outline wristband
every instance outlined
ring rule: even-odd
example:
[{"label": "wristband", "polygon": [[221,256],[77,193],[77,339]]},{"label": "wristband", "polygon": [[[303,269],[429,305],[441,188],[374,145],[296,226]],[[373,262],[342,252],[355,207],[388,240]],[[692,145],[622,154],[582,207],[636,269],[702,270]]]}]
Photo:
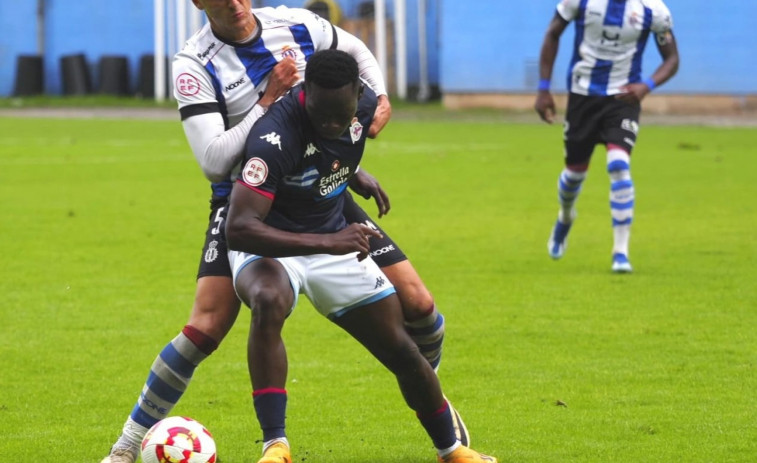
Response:
[{"label": "wristband", "polygon": [[650,92],[656,88],[656,85],[652,77],[650,77],[642,81],[645,85],[647,85],[650,91]]},{"label": "wristband", "polygon": [[540,79],[538,85],[538,90],[541,91],[549,91],[550,89],[550,79]]}]

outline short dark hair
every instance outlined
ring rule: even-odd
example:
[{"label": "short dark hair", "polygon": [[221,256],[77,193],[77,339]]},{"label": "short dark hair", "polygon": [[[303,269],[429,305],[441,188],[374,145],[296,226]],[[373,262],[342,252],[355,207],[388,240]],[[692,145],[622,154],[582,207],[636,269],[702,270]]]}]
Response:
[{"label": "short dark hair", "polygon": [[332,49],[318,51],[310,56],[306,66],[305,75],[305,81],[313,83],[323,88],[334,89],[342,87],[348,84],[356,84],[359,80],[359,72],[356,60],[349,54],[343,51]]}]

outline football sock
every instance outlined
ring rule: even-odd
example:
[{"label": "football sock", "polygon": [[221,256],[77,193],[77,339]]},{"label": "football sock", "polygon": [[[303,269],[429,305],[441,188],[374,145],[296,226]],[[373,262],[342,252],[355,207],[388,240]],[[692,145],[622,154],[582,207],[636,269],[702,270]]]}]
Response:
[{"label": "football sock", "polygon": [[404,322],[406,330],[419,349],[421,353],[428,361],[435,371],[438,369],[441,360],[443,339],[444,339],[445,329],[444,317],[437,311],[435,303],[424,317],[417,320]]},{"label": "football sock", "polygon": [[287,393],[285,389],[273,388],[262,388],[252,392],[254,406],[257,418],[263,433],[263,441],[267,443],[277,439],[286,438],[285,427],[285,419],[287,399]]},{"label": "football sock", "polygon": [[265,454],[266,450],[271,446],[277,443],[284,443],[289,449],[290,445],[287,438],[277,438],[270,441],[265,441],[263,445],[263,448],[262,453]]},{"label": "football sock", "polygon": [[563,223],[571,223],[575,215],[574,206],[581,189],[581,186],[587,175],[587,171],[575,171],[564,168],[559,177],[558,182],[558,196],[560,205],[560,209],[558,215],[558,219]]},{"label": "football sock", "polygon": [[186,389],[196,367],[216,349],[218,344],[215,340],[187,324],[180,333],[168,344],[164,348],[155,360],[139,398],[124,426],[119,442],[125,440],[133,444],[139,444],[147,430],[160,420],[167,417]]},{"label": "football sock", "polygon": [[607,153],[607,167],[610,179],[610,205],[614,238],[613,253],[621,253],[628,256],[630,233],[633,216],[635,195],[634,188],[630,173],[630,156],[625,150],[610,146]]},{"label": "football sock", "polygon": [[458,442],[455,435],[451,412],[450,408],[446,400],[442,407],[438,410],[429,414],[425,414],[417,413],[417,417],[433,442],[435,449],[441,449],[448,450],[453,447]]}]

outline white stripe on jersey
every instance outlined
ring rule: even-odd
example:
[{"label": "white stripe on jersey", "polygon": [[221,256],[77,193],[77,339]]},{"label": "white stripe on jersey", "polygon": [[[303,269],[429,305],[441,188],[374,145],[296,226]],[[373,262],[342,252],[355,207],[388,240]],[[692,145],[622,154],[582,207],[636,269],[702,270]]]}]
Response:
[{"label": "white stripe on jersey", "polygon": [[254,9],[254,13],[260,22],[260,38],[246,45],[234,45],[223,42],[214,36],[208,23],[189,39],[182,50],[174,57],[173,72],[175,83],[174,94],[180,109],[192,105],[218,103],[229,127],[233,127],[242,120],[259,99],[267,85],[269,73],[277,63],[287,56],[294,58],[301,76],[303,76],[308,57],[316,51],[331,47],[334,33],[332,25],[306,9],[290,8],[283,7]]},{"label": "white stripe on jersey", "polygon": [[568,88],[570,92],[585,95],[605,96],[620,93],[620,87],[628,83],[638,82],[642,80],[641,63],[643,52],[650,32],[660,34],[672,29],[672,21],[670,13],[662,0],[562,0],[557,7],[557,11],[565,21],[575,21],[576,34],[572,59],[568,75]]}]

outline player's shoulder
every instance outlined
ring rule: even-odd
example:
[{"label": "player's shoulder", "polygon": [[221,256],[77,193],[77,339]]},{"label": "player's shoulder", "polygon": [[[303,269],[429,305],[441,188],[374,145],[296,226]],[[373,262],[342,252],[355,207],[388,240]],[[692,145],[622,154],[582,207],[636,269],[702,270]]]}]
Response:
[{"label": "player's shoulder", "polygon": [[671,14],[669,9],[663,0],[641,0],[642,4],[647,8],[651,9],[654,14]]},{"label": "player's shoulder", "polygon": [[292,8],[282,5],[275,7],[266,7],[253,9],[254,13],[262,23],[264,27],[285,24],[289,25],[294,24],[315,24],[320,22],[321,18],[316,14],[304,8]]},{"label": "player's shoulder", "polygon": [[185,43],[182,49],[175,56],[174,60],[177,62],[196,62],[203,66],[213,57],[224,44],[213,35],[209,24],[206,24],[190,37]]}]

